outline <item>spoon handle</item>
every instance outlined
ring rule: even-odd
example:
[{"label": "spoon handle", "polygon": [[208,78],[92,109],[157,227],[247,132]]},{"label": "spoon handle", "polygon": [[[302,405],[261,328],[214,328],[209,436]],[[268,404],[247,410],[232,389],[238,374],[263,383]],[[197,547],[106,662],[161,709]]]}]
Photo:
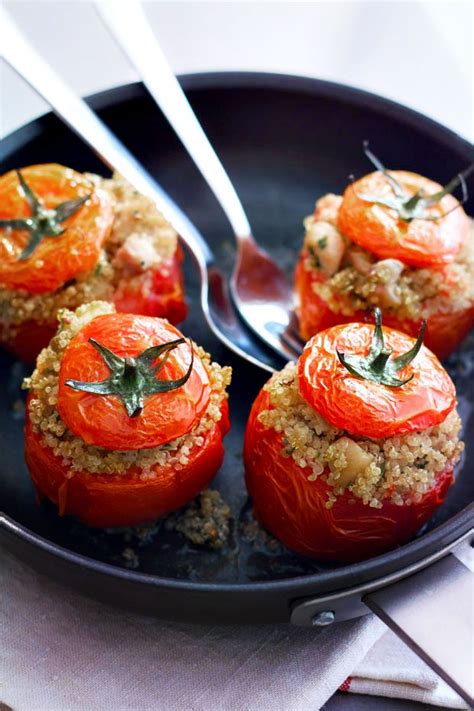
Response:
[{"label": "spoon handle", "polygon": [[168,195],[161,189],[154,179],[80,97],[76,96],[34,49],[29,43],[6,11],[0,8],[0,25],[2,29],[2,55],[8,64],[41,96],[49,103],[59,117],[95,151],[110,168],[116,170],[138,190],[152,199],[160,210],[180,235],[193,253],[201,272],[205,277],[207,269],[214,261],[212,253],[204,240],[187,217]]},{"label": "spoon handle", "polygon": [[226,214],[238,240],[245,240],[251,233],[250,225],[238,196],[222,164],[204,132],[151,29],[140,2],[136,0],[96,0],[96,7],[106,26],[116,39],[128,58],[134,65],[143,81],[191,156]]},{"label": "spoon handle", "polygon": [[5,61],[41,96],[48,102],[58,116],[97,153],[107,166],[116,170],[140,192],[151,198],[162,213],[179,234],[193,255],[200,274],[200,304],[207,322],[214,334],[228,347],[244,359],[270,372],[278,368],[278,361],[271,353],[267,353],[240,323],[233,309],[224,276],[216,266],[213,254],[197,229],[170,197],[163,191],[153,178],[80,97],[75,95],[31,46],[5,10],[0,6],[1,51]]}]

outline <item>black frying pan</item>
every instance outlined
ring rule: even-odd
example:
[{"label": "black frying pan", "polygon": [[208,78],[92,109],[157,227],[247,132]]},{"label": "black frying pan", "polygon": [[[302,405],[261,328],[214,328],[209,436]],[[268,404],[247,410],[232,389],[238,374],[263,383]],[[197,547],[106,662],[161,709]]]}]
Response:
[{"label": "black frying pan", "polygon": [[[230,546],[223,552],[202,551],[186,543],[178,533],[161,529],[148,540],[129,539],[125,534],[91,531],[71,519],[60,519],[49,505],[38,506],[23,460],[21,413],[18,406],[19,386],[26,369],[5,355],[0,356],[0,432],[2,447],[0,466],[0,542],[26,562],[92,596],[164,617],[197,621],[272,622],[292,620],[296,625],[324,624],[366,613],[370,607],[405,631],[408,623],[393,605],[398,586],[410,585],[415,571],[418,592],[434,578],[461,576],[460,565],[448,551],[469,538],[472,525],[474,424],[471,412],[474,401],[474,349],[468,346],[448,364],[457,384],[465,430],[466,454],[454,485],[442,507],[414,541],[392,552],[355,565],[337,565],[308,560],[261,538],[248,541],[251,513],[243,482],[241,447],[246,417],[251,403],[267,375],[235,358],[210,334],[197,307],[197,283],[189,262],[186,273],[191,310],[183,330],[209,349],[217,360],[235,367],[231,398],[232,430],[226,441],[226,459],[215,483],[231,506],[235,519]],[[222,73],[186,76],[182,80],[192,104],[236,186],[258,238],[291,273],[302,237],[302,218],[312,211],[316,197],[328,191],[342,192],[349,173],[364,174],[369,168],[360,148],[365,137],[387,165],[421,172],[443,183],[473,159],[472,147],[453,133],[413,111],[358,90],[321,81],[269,74]],[[233,241],[227,222],[202,179],[142,86],[138,84],[107,91],[90,99],[91,105],[195,222],[228,272],[233,260]],[[105,172],[97,157],[54,116],[48,115],[23,127],[4,140],[1,149],[2,171],[38,162],[57,161],[80,170]],[[134,548],[133,562],[122,554],[125,547]],[[472,198],[466,210],[474,215]],[[435,665],[443,667],[443,659],[435,659]]]}]

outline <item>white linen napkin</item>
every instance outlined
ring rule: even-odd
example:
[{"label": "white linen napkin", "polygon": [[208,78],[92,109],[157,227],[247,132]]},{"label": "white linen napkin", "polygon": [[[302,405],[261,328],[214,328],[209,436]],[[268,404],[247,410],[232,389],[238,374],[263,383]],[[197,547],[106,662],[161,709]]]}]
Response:
[{"label": "white linen napkin", "polygon": [[421,700],[451,708],[468,708],[434,674],[391,635],[377,618],[370,616],[317,631],[295,628],[285,624],[272,626],[212,626],[171,623],[121,611],[90,600],[32,571],[0,549],[0,701],[17,711],[105,711],[112,708],[116,711],[188,711],[203,711],[217,706],[221,711],[311,711],[319,709],[345,681],[349,691]]},{"label": "white linen napkin", "polygon": [[340,690],[347,692],[403,699],[453,709],[469,709],[468,705],[436,674],[420,659],[391,631],[387,630],[375,643],[364,658],[357,665],[355,669],[345,682],[341,685]]}]

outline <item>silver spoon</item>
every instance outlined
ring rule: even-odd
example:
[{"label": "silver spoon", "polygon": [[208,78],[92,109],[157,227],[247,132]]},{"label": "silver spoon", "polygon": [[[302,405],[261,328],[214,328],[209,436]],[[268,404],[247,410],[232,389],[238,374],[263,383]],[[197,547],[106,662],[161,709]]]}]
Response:
[{"label": "silver spoon", "polygon": [[237,244],[237,257],[231,280],[231,293],[238,312],[249,327],[269,346],[285,359],[293,359],[301,353],[302,344],[297,337],[293,337],[290,322],[293,310],[293,293],[283,272],[269,255],[258,246],[252,234],[249,222],[234,187],[194,113],[151,29],[139,0],[96,0],[96,7],[107,28],[116,39],[187,150],[220,204],[233,229]]},{"label": "silver spoon", "polygon": [[118,171],[140,192],[150,197],[180,235],[192,254],[198,267],[201,282],[200,301],[205,318],[215,335],[228,347],[244,359],[270,372],[280,368],[282,364],[272,351],[268,350],[244,327],[235,314],[228,292],[226,281],[215,263],[212,252],[196,228],[181,210],[159,186],[153,178],[87,105],[83,100],[75,95],[31,46],[6,11],[0,8],[0,24],[3,30],[2,55],[9,65],[31,85],[33,89],[49,103],[57,115],[95,151],[109,167]]}]

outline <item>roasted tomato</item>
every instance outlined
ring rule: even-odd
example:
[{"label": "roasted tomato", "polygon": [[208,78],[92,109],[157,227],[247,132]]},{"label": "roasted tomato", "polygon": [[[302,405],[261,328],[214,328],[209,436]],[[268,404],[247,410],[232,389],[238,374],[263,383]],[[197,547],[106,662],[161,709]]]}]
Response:
[{"label": "roasted tomato", "polygon": [[26,424],[25,435],[26,461],[34,484],[39,494],[51,500],[57,507],[60,515],[73,515],[91,527],[117,527],[135,525],[153,520],[182,506],[196,496],[209,485],[222,464],[224,453],[222,441],[229,428],[228,406],[226,401],[222,406],[222,418],[203,435],[202,446],[193,448],[187,463],[178,470],[172,465],[155,466],[153,478],[144,479],[139,468],[131,467],[122,475],[97,474],[81,471],[72,471],[62,459],[55,455],[52,449],[43,445],[40,433],[34,431],[30,419]]},{"label": "roasted tomato", "polygon": [[[369,318],[369,310],[365,311],[356,310],[349,315],[334,311],[314,290],[313,285],[323,282],[323,278],[318,274],[305,268],[306,253],[303,249],[296,268],[295,279],[295,289],[299,298],[298,312],[300,336],[305,341],[309,340],[312,336],[320,331],[340,324],[363,321]],[[470,332],[474,322],[474,303],[470,306],[446,312],[440,311],[433,314],[428,318],[424,342],[427,348],[434,352],[439,359],[444,359],[454,351]],[[401,331],[415,338],[422,322],[421,318],[416,320],[401,318],[395,313],[386,312],[384,316],[384,323],[391,328]]]},{"label": "roasted tomato", "polygon": [[[42,353],[30,383],[25,432],[26,461],[33,481],[40,495],[47,497],[58,506],[60,514],[72,514],[90,526],[105,527],[132,525],[152,520],[185,504],[208,485],[221,465],[224,453],[222,440],[229,428],[227,399],[224,388],[212,384],[206,366],[195,348],[169,322],[156,318],[108,312],[93,316],[89,321],[71,333],[66,348],[58,344],[62,331],[49,348]],[[57,401],[51,403],[46,387],[57,387]],[[73,319],[74,314],[67,312],[65,321]],[[213,393],[215,401],[211,408],[210,398]],[[216,402],[221,413],[216,416]]]},{"label": "roasted tomato", "polygon": [[474,234],[470,234],[472,222],[462,208],[462,204],[450,192],[462,184],[464,199],[467,194],[465,179],[472,170],[471,166],[443,187],[422,176],[404,171],[388,171],[365,145],[366,156],[379,169],[348,186],[343,196],[327,195],[318,200],[314,215],[305,219],[306,234],[295,272],[295,286],[300,337],[305,341],[319,331],[337,324],[363,320],[367,312],[375,307],[384,309],[386,324],[415,337],[423,318],[428,320],[425,344],[441,358],[446,357],[460,344],[474,323],[474,293],[471,288],[474,278]]},{"label": "roasted tomato", "polygon": [[[320,333],[307,344],[297,366],[283,378],[277,374],[259,394],[252,408],[246,429],[244,455],[247,485],[256,516],[266,528],[291,549],[308,556],[346,561],[356,561],[381,553],[409,540],[442,502],[453,479],[453,469],[462,446],[457,443],[457,428],[440,439],[435,430],[453,416],[458,421],[454,386],[435,356],[418,341],[391,329],[384,329],[382,337],[379,319],[372,339],[374,329],[365,324],[340,325]],[[442,458],[442,464],[432,465],[428,441],[436,448],[438,441],[446,442],[432,459]],[[296,388],[299,413],[289,395],[279,395],[287,387]],[[268,426],[268,418],[277,409],[277,425]],[[280,419],[281,402],[288,410],[288,420]],[[312,426],[308,407],[316,414],[316,424]],[[400,452],[406,452],[406,462],[401,461]],[[290,454],[295,446],[300,447],[294,457]],[[292,442],[286,422],[295,438]]]},{"label": "roasted tomato", "polygon": [[107,298],[121,311],[168,318],[173,324],[182,321],[187,313],[181,264],[184,256],[177,243],[177,236],[148,199],[138,193],[118,175],[108,180],[93,176],[86,176],[56,164],[33,166],[10,172],[0,178],[0,335],[0,343],[21,359],[32,362],[53,336],[56,329],[56,313],[62,308],[75,308],[82,303]]},{"label": "roasted tomato", "polygon": [[95,267],[98,260],[101,248],[111,229],[113,218],[113,203],[105,191],[93,188],[90,182],[81,174],[57,164],[24,167],[19,175],[16,171],[11,171],[0,178],[0,228],[3,221],[19,223],[0,231],[0,285],[13,290],[25,290],[32,294],[38,294],[55,291],[70,279]]},{"label": "roasted tomato", "polygon": [[39,323],[29,320],[20,324],[8,341],[2,344],[6,351],[10,352],[12,355],[29,364],[34,364],[39,352],[46,347],[55,333],[56,328],[48,324]]},{"label": "roasted tomato", "polygon": [[[438,201],[427,206],[423,218],[403,220],[397,211],[383,204],[384,200],[393,196],[393,188],[384,173],[377,171],[362,178],[346,188],[339,212],[339,227],[342,233],[355,243],[382,258],[395,258],[406,264],[418,267],[428,267],[441,265],[453,261],[468,237],[469,229],[469,219],[460,207],[459,202],[452,194],[446,194]],[[390,176],[396,180],[408,197],[418,194],[423,194],[428,196],[441,193],[444,189],[441,185],[420,175],[405,171],[390,171]],[[363,196],[369,196],[375,200],[368,202]]]},{"label": "roasted tomato", "polygon": [[167,318],[172,324],[178,324],[186,318],[188,309],[184,297],[184,283],[181,266],[183,259],[183,253],[179,246],[173,257],[165,261],[158,267],[147,271],[132,280],[119,284],[114,296],[114,303],[118,311]]},{"label": "roasted tomato", "polygon": [[[374,328],[367,324],[351,323],[334,327],[320,333],[308,342],[299,360],[298,367],[300,392],[305,401],[334,426],[356,435],[379,439],[425,429],[441,423],[455,406],[456,396],[453,382],[434,354],[423,346],[417,355],[416,364],[409,363],[398,371],[398,375],[407,379],[403,385],[390,387],[381,384],[378,380],[365,378],[344,367],[337,355],[350,353],[351,357],[364,355],[369,352],[372,341]],[[389,328],[384,328],[385,344],[393,359],[413,348],[413,340],[407,335]]]},{"label": "roasted tomato", "polygon": [[[192,350],[175,327],[163,320],[129,314],[107,314],[91,320],[70,342],[63,355],[59,375],[58,412],[69,429],[86,443],[114,450],[133,450],[157,447],[186,434],[203,414],[209,402],[211,390],[207,373],[200,359],[196,357],[188,378],[179,388],[147,393],[146,401],[138,416],[128,412],[117,394],[97,394],[94,388],[76,389],[70,382],[92,383],[105,380],[110,374],[110,365],[116,362],[118,369],[122,368],[122,360],[132,363],[151,346],[182,341],[173,350],[165,351],[168,356],[160,371],[160,382],[175,381],[185,376],[191,362]],[[130,365],[131,388],[134,384],[135,366]],[[154,365],[159,354],[152,354],[150,368]],[[112,352],[117,360],[111,360],[104,348]],[[137,377],[139,381],[142,375],[139,368]],[[126,379],[124,387],[129,387]]]}]

